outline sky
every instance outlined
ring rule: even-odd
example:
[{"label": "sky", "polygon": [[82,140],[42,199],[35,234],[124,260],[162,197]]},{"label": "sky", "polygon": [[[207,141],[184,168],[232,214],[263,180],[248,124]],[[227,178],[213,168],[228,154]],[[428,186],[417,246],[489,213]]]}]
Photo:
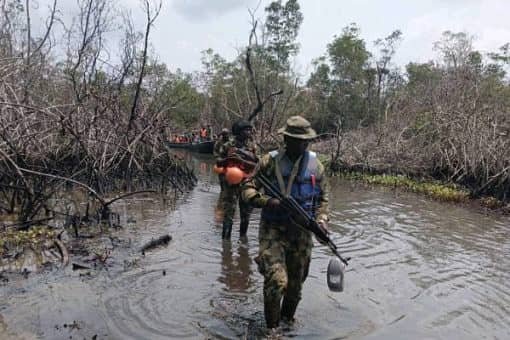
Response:
[{"label": "sky", "polygon": [[[311,61],[325,53],[327,45],[337,35],[341,34],[342,28],[352,23],[357,23],[361,30],[361,35],[370,50],[375,51],[372,41],[386,36],[397,29],[402,30],[403,38],[395,56],[395,64],[403,66],[409,62],[424,62],[436,59],[437,55],[433,48],[433,42],[440,40],[442,31],[467,32],[475,37],[474,47],[483,52],[493,51],[510,41],[510,0],[300,0],[304,20],[297,39],[301,47],[294,64],[299,73],[306,75],[312,71]],[[249,9],[259,8],[255,13],[256,18],[264,18],[264,8],[271,0],[248,0],[163,0],[163,8],[155,23],[150,39],[154,51],[161,61],[165,62],[170,70],[180,69],[187,72],[201,70],[201,51],[210,48],[227,59],[231,59],[235,57],[239,48],[246,45],[251,27]],[[137,29],[144,30],[144,14],[139,0],[111,0],[131,10]],[[74,0],[58,0],[63,16],[70,16],[75,9]],[[40,8],[46,7],[50,0],[37,0]]]}]

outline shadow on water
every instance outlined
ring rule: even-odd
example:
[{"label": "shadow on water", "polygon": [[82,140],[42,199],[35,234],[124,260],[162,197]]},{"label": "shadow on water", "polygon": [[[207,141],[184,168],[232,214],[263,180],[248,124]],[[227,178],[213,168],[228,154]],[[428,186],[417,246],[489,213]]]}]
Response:
[{"label": "shadow on water", "polygon": [[226,292],[239,293],[254,293],[250,289],[253,285],[253,281],[252,260],[249,254],[249,245],[247,240],[242,240],[237,243],[236,252],[233,253],[232,241],[222,241],[221,262],[221,274],[218,281],[224,284]]},{"label": "shadow on water", "polygon": [[[254,211],[246,239],[239,239],[238,232],[233,232],[231,242],[221,242],[221,229],[215,221],[214,214],[219,188],[211,157],[178,151],[177,156],[193,166],[199,180],[195,189],[180,196],[175,206],[166,204],[156,197],[135,198],[119,203],[115,209],[121,213],[124,228],[109,235],[116,243],[107,268],[89,271],[56,270],[0,285],[0,338],[89,339],[156,339],[180,338],[257,339],[265,336],[261,277],[253,260],[257,252],[258,212]],[[319,245],[314,249],[310,275],[304,286],[303,299],[297,311],[297,325],[282,331],[282,336],[313,339],[375,338],[380,339],[437,338],[509,338],[508,322],[510,318],[510,224],[507,218],[483,216],[460,207],[429,201],[415,195],[376,189],[371,190],[333,179],[331,205],[331,227],[334,239],[343,253],[353,257],[346,276],[345,293],[328,292],[325,272],[330,255],[325,247]],[[155,249],[142,256],[138,250],[145,242],[166,233],[174,237],[168,246]],[[238,230],[237,216],[234,231]]]}]

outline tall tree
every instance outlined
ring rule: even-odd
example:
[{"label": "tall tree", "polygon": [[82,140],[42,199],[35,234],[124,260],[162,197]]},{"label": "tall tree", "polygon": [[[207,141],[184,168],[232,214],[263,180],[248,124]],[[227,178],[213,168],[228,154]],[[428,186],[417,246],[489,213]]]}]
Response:
[{"label": "tall tree", "polygon": [[303,15],[300,10],[300,6],[297,0],[288,0],[283,5],[281,0],[271,2],[265,9],[266,15],[265,25],[267,40],[267,51],[275,63],[275,68],[286,70],[290,67],[289,61],[291,56],[295,56],[299,50],[299,45],[296,41],[301,24],[303,20]]},{"label": "tall tree", "polygon": [[458,32],[444,31],[441,40],[434,43],[434,49],[440,53],[442,60],[448,68],[452,68],[455,69],[466,65],[469,61],[469,57],[473,49],[473,37],[467,33],[463,32]]},{"label": "tall tree", "polygon": [[351,24],[344,28],[341,35],[336,37],[327,47],[328,57],[331,65],[332,89],[333,94],[330,103],[330,107],[337,116],[345,122],[346,126],[351,127],[355,126],[366,121],[367,101],[367,79],[372,78],[372,73],[367,73],[368,65],[371,54],[367,49],[364,41],[360,36],[360,28],[355,24]]},{"label": "tall tree", "polygon": [[[374,43],[377,48],[379,48],[378,55],[379,53],[379,58],[375,60],[376,82],[376,90],[374,108],[377,115],[381,115],[386,106],[385,93],[388,88],[392,75],[396,74],[391,72],[391,62],[396,52],[398,45],[402,39],[402,33],[400,30],[396,30],[383,39],[377,39]],[[371,110],[371,105],[369,105]]]}]

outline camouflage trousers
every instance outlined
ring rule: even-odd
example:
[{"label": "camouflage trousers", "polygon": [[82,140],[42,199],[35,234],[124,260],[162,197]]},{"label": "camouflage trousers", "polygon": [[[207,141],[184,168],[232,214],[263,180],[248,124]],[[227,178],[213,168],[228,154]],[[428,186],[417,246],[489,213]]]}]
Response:
[{"label": "camouflage trousers", "polygon": [[296,309],[301,297],[302,286],[308,274],[313,243],[311,234],[292,225],[270,224],[262,219],[259,231],[259,254],[256,260],[260,272],[264,277],[264,311],[267,327],[272,328],[277,327],[280,319],[290,322],[293,320]]},{"label": "camouflage trousers", "polygon": [[223,210],[225,191],[225,187],[227,184],[224,174],[219,174],[218,177],[220,188],[220,192],[217,203],[215,209],[215,216],[216,222],[220,223],[223,222],[224,216],[224,210]]},{"label": "camouflage trousers", "polygon": [[223,199],[223,211],[224,215],[223,220],[223,228],[222,239],[230,239],[231,231],[236,208],[237,205],[239,205],[240,215],[240,236],[246,235],[249,223],[249,219],[253,208],[248,204],[242,200],[239,185],[231,185],[225,182],[224,184],[222,201]]}]

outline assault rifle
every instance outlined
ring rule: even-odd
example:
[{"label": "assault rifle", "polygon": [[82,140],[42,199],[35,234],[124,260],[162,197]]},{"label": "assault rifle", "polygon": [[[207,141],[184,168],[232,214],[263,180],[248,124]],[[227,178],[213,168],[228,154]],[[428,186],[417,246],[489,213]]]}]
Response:
[{"label": "assault rifle", "polygon": [[315,235],[319,242],[328,246],[335,256],[336,255],[346,266],[351,258],[343,258],[338,252],[337,247],[329,237],[327,231],[322,228],[303,208],[292,196],[283,195],[278,188],[259,171],[258,170],[254,177],[263,187],[266,193],[280,201],[284,208],[290,212],[292,221],[294,219],[295,224],[304,229],[311,232]]},{"label": "assault rifle", "polygon": [[229,151],[226,157],[218,162],[217,163],[218,166],[228,166],[228,164],[237,166],[242,170],[247,173],[252,172],[257,166],[259,160],[256,155],[251,152],[244,150],[240,148],[236,148],[231,151]]}]

